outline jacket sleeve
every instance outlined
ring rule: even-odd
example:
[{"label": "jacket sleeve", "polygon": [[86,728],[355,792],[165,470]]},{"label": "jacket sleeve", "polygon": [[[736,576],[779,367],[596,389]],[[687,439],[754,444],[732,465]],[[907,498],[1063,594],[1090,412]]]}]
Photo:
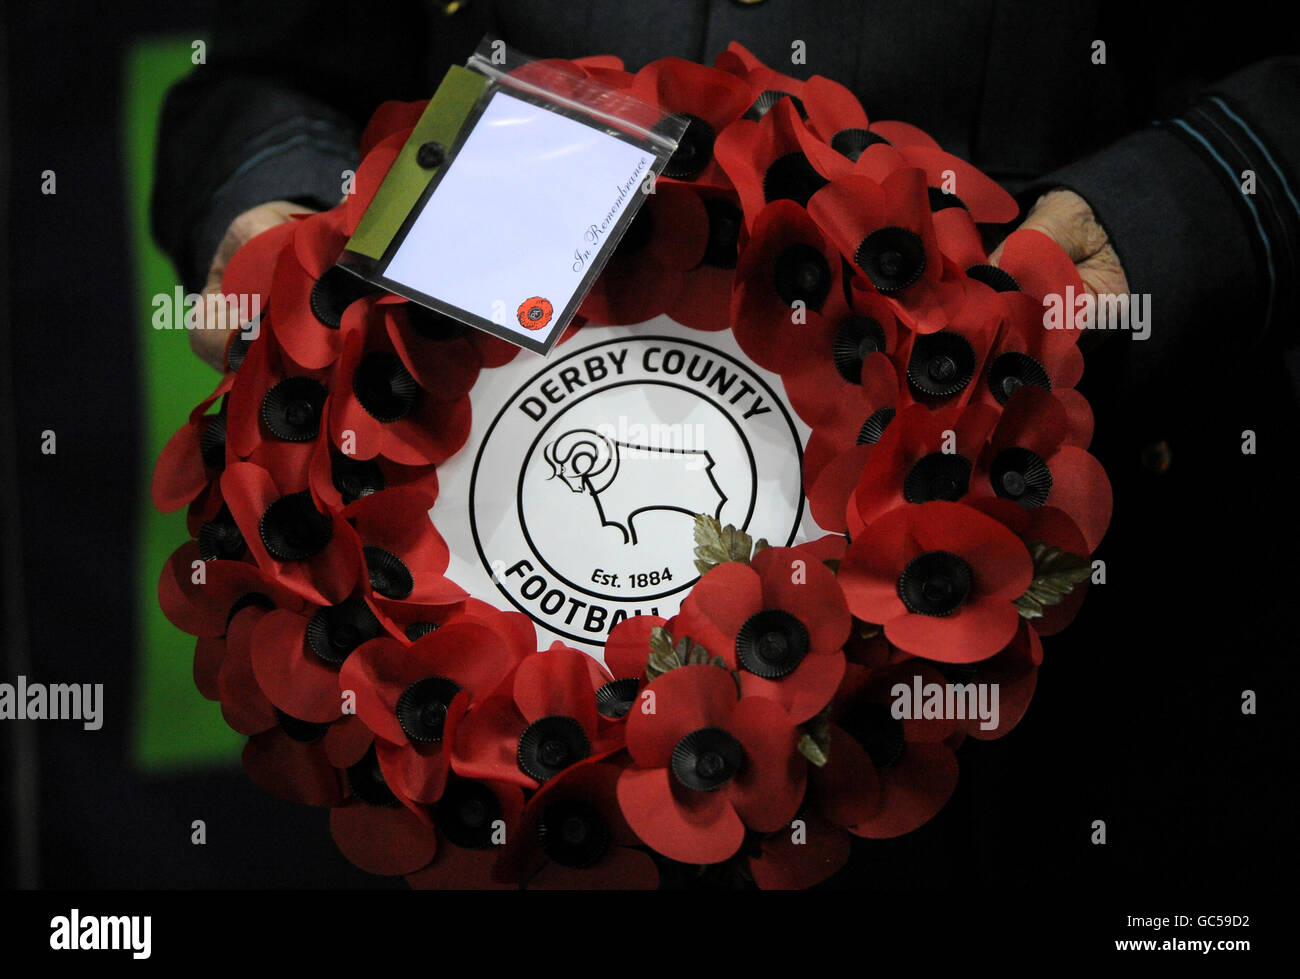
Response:
[{"label": "jacket sleeve", "polygon": [[385,99],[414,100],[430,96],[428,80],[437,59],[431,42],[436,35],[449,43],[463,37],[467,55],[482,21],[473,14],[445,15],[442,4],[395,0],[371,7],[341,0],[244,0],[223,5],[207,43],[207,61],[169,91],[162,111],[152,204],[152,232],[190,290],[201,288],[219,242],[231,221],[241,212],[272,199],[286,199],[323,209],[337,204],[342,195],[343,171],[356,167],[358,134],[375,106]]},{"label": "jacket sleeve", "polygon": [[1300,128],[1296,124],[1296,106],[1300,104],[1300,58],[1286,57],[1260,61],[1204,89],[1177,117],[1157,122],[1043,178],[1020,194],[1023,204],[1054,185],[1071,189],[1088,201],[1117,251],[1132,292],[1150,296],[1150,336],[1134,354],[1147,362],[1190,364],[1230,342],[1239,350],[1253,350],[1265,343],[1272,350],[1295,343],[1300,247]]}]

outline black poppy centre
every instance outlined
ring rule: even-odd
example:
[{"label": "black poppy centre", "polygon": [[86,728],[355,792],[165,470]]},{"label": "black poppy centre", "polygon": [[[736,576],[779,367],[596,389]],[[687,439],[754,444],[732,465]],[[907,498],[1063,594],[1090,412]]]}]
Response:
[{"label": "black poppy centre", "polygon": [[460,687],[449,679],[439,676],[431,676],[420,680],[405,689],[398,699],[395,712],[400,726],[409,739],[416,742],[433,743],[441,741],[448,712],[451,702],[460,691]]},{"label": "black poppy centre", "polygon": [[832,277],[829,263],[820,250],[806,243],[798,242],[786,247],[777,257],[772,266],[773,287],[787,307],[801,301],[808,308],[819,310],[829,293]]},{"label": "black poppy centre", "polygon": [[674,179],[687,180],[697,175],[705,169],[712,158],[715,135],[715,131],[709,123],[697,116],[689,114],[683,114],[689,123],[678,142],[678,146],[663,169],[664,175]]},{"label": "black poppy centre", "polygon": [[396,355],[383,352],[372,352],[363,358],[353,375],[353,390],[363,409],[378,421],[387,423],[399,420],[410,413],[418,393],[418,384]]},{"label": "black poppy centre", "polygon": [[799,619],[783,609],[768,609],[751,616],[738,631],[736,641],[737,659],[744,668],[755,675],[769,679],[778,679],[793,673],[810,649],[808,630]]},{"label": "black poppy centre", "polygon": [[487,786],[475,781],[454,779],[448,785],[432,811],[439,833],[454,845],[466,849],[485,849],[493,845],[493,836],[497,825],[504,815],[499,799]]},{"label": "black poppy centre", "polygon": [[414,589],[414,582],[412,574],[404,562],[390,551],[373,545],[368,545],[363,548],[363,554],[371,586],[374,591],[386,598],[400,600],[408,597]]},{"label": "black poppy centre", "polygon": [[332,538],[333,528],[329,517],[317,510],[308,491],[301,491],[278,498],[266,509],[259,522],[260,537],[269,554],[278,561],[306,560],[325,548]]},{"label": "black poppy centre", "polygon": [[1010,351],[999,355],[989,367],[988,380],[990,391],[999,403],[1005,405],[1015,391],[1025,386],[1035,386],[1050,391],[1051,387],[1050,378],[1041,363],[1031,356],[1022,352]]},{"label": "black poppy centre", "polygon": [[261,417],[267,429],[277,438],[284,441],[299,442],[311,441],[317,437],[323,407],[327,392],[323,385],[311,378],[298,376],[283,379],[269,389],[263,398],[261,406]]},{"label": "black poppy centre", "polygon": [[606,819],[594,805],[577,798],[555,800],[546,807],[538,821],[536,829],[539,846],[548,858],[564,866],[581,869],[594,865],[606,854],[612,842],[612,832]]},{"label": "black poppy centre", "polygon": [[716,791],[728,783],[739,771],[745,760],[744,748],[731,733],[719,728],[702,728],[688,734],[679,741],[671,755],[670,769],[678,782],[686,788],[696,791]]},{"label": "black poppy centre", "polygon": [[545,782],[571,765],[588,757],[591,749],[590,743],[582,727],[575,719],[560,715],[552,715],[538,720],[529,725],[520,737],[517,753],[517,762],[521,771],[539,782]]},{"label": "black poppy centre", "polygon": [[1040,456],[1030,450],[1018,447],[1010,447],[999,453],[990,468],[990,479],[995,493],[1000,497],[1013,500],[1027,509],[1043,505],[1049,497],[1053,483],[1052,475],[1048,466]]},{"label": "black poppy centre", "polygon": [[967,562],[957,555],[943,551],[930,551],[913,558],[904,569],[898,584],[898,594],[909,612],[935,617],[947,616],[956,611],[970,594],[973,582],[972,570]]},{"label": "black poppy centre", "polygon": [[904,481],[904,498],[910,503],[921,503],[937,500],[956,501],[967,493],[972,469],[972,463],[960,454],[939,452],[926,455],[917,461],[909,471]]},{"label": "black poppy centre", "polygon": [[326,270],[315,283],[310,294],[310,308],[317,321],[329,329],[339,329],[344,312],[352,303],[376,291],[375,287],[359,276],[340,266],[335,265]]},{"label": "black poppy centre", "polygon": [[907,369],[908,384],[920,395],[938,398],[951,397],[964,389],[974,375],[977,357],[969,341],[958,333],[942,330],[935,333],[916,336]]},{"label": "black poppy centre", "polygon": [[896,410],[891,407],[885,407],[875,411],[865,421],[858,434],[856,441],[857,445],[877,444],[888,425],[895,418]]},{"label": "black poppy centre", "polygon": [[309,647],[322,661],[336,665],[342,664],[353,651],[363,643],[385,633],[378,619],[362,599],[353,596],[336,605],[318,609],[309,620],[306,631],[306,640]]},{"label": "black poppy centre", "polygon": [[765,201],[770,203],[776,200],[790,199],[806,207],[811,197],[829,182],[811,164],[802,152],[792,152],[777,158],[768,168],[764,175],[763,182]]},{"label": "black poppy centre", "polygon": [[864,316],[854,315],[848,317],[839,324],[832,341],[832,357],[836,370],[843,379],[851,384],[860,384],[863,363],[873,353],[886,353],[886,339],[883,328],[876,319]]},{"label": "black poppy centre", "polygon": [[864,238],[855,253],[855,262],[879,291],[888,293],[902,290],[916,282],[924,272],[926,265],[925,249],[920,235],[910,229],[892,226],[877,229]]}]

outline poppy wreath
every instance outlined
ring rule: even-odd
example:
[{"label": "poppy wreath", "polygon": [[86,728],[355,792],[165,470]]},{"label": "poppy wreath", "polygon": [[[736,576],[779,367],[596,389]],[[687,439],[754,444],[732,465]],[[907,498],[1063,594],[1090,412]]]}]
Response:
[{"label": "poppy wreath", "polygon": [[[596,78],[688,120],[679,146],[571,325],[639,323],[663,313],[699,331],[731,330],[747,357],[780,377],[792,406],[811,429],[802,459],[806,501],[827,536],[795,547],[772,546],[701,515],[694,531],[699,578],[673,618],[634,616],[611,630],[603,662],[558,642],[541,651],[531,619],[472,597],[445,576],[449,550],[427,514],[438,493],[437,467],[466,442],[475,379],[518,353],[512,345],[362,282],[334,264],[425,103],[384,103],[363,132],[355,192],[330,211],[300,215],[250,241],[228,263],[222,293],[260,298],[260,329],[233,336],[225,376],[165,447],[153,477],[153,500],[164,512],[187,508],[190,536],[162,569],[158,598],[170,620],[196,638],[194,683],[247,740],[243,767],[271,795],[327,810],[336,845],[358,867],[421,887],[650,888],[684,880],[765,888],[811,887],[844,866],[852,842],[905,835],[935,816],[955,789],[962,741],[1003,737],[1026,712],[1042,657],[1041,637],[1063,629],[1079,609],[1112,503],[1106,472],[1088,452],[1093,416],[1076,387],[1084,364],[1073,333],[1043,327],[1043,298],[1084,287],[1062,249],[1034,230],[1012,231],[995,266],[985,244],[1018,210],[1000,186],[905,122],[871,120],[850,90],[826,78],[787,78],[734,44],[710,67],[668,57],[631,74],[613,57],[547,62],[551,77]],[[899,711],[899,690],[941,684],[998,684],[1002,707],[995,725],[929,711]],[[535,296],[519,314],[550,318],[550,304]]]}]

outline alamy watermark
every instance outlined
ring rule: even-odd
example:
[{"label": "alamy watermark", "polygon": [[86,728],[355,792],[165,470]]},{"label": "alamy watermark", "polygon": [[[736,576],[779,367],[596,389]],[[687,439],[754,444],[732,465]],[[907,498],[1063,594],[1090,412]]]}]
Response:
[{"label": "alamy watermark", "polygon": [[125,915],[82,915],[78,908],[72,908],[67,916],[59,915],[51,919],[50,949],[55,950],[129,950],[136,960],[148,959],[151,954],[151,915]]},{"label": "alamy watermark", "polygon": [[1066,287],[1064,294],[1050,293],[1043,297],[1043,324],[1046,329],[1076,330],[1126,330],[1132,332],[1135,341],[1149,338],[1151,325],[1151,294],[1118,294],[1106,293],[1096,294],[1086,291],[1077,295],[1072,285]]},{"label": "alamy watermark", "polygon": [[921,676],[913,675],[911,683],[898,682],[891,689],[891,715],[898,720],[923,719],[937,719],[980,720],[980,730],[993,730],[999,726],[999,685],[995,683],[947,683],[924,682]]},{"label": "alamy watermark", "polygon": [[57,684],[29,683],[25,675],[18,675],[16,684],[0,683],[0,720],[81,720],[85,730],[98,731],[102,726],[103,684]]},{"label": "alamy watermark", "polygon": [[657,458],[660,453],[668,452],[685,454],[687,458],[686,468],[701,468],[706,465],[707,453],[706,436],[707,426],[697,423],[644,423],[630,420],[627,416],[619,415],[615,423],[601,422],[594,431],[617,446],[619,454],[625,459],[644,458]]},{"label": "alamy watermark", "polygon": [[[260,294],[186,293],[178,284],[171,293],[156,293],[151,302],[154,311],[150,321],[156,330],[174,330],[217,329],[229,323],[239,327],[244,340],[253,341],[260,335],[261,299]],[[222,310],[226,311],[228,319],[219,315]],[[201,320],[199,314],[202,307],[203,313]]]}]

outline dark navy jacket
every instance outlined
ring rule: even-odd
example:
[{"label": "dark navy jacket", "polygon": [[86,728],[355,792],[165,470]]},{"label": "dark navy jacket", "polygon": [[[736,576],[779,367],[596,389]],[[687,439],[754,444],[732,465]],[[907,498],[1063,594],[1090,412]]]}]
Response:
[{"label": "dark navy jacket", "polygon": [[[916,834],[855,856],[856,881],[969,885],[968,869],[991,887],[1006,881],[1251,880],[1281,824],[1273,788],[1284,763],[1261,718],[1239,717],[1240,690],[1270,687],[1266,664],[1294,643],[1294,525],[1296,423],[1284,351],[1297,338],[1297,258],[1300,254],[1300,67],[1292,31],[1272,25],[1265,10],[1103,0],[761,0],[617,0],[473,0],[446,14],[443,4],[394,0],[373,4],[319,0],[230,3],[208,46],[209,62],[172,90],[164,112],[153,213],[155,234],[189,286],[198,287],[230,219],[258,203],[281,197],[328,207],[338,200],[340,172],[355,165],[358,130],[380,100],[427,98],[448,64],[462,63],[487,29],[534,57],[619,54],[631,70],[666,54],[709,63],[734,38],[786,74],[822,74],[851,86],[872,118],[914,122],[1030,202],[1041,188],[1064,184],[1088,200],[1114,243],[1133,291],[1152,295],[1151,339],[1112,336],[1091,355],[1083,384],[1098,417],[1093,451],[1107,465],[1115,490],[1115,517],[1098,556],[1109,562],[1108,584],[1092,588],[1083,613],[1067,633],[1051,641],[1034,704],[1018,730],[998,743],[963,747],[961,787],[943,816]],[[1196,834],[1248,822],[1261,827],[1259,835],[1228,833],[1203,850]],[[1112,846],[1088,846],[1088,827],[1094,818],[1110,820]],[[807,65],[789,64],[795,40],[806,42]],[[1256,456],[1240,451],[1247,429],[1259,438]],[[1256,174],[1256,194],[1240,191],[1245,169]],[[1106,42],[1106,64],[1092,62],[1097,40]]]}]

